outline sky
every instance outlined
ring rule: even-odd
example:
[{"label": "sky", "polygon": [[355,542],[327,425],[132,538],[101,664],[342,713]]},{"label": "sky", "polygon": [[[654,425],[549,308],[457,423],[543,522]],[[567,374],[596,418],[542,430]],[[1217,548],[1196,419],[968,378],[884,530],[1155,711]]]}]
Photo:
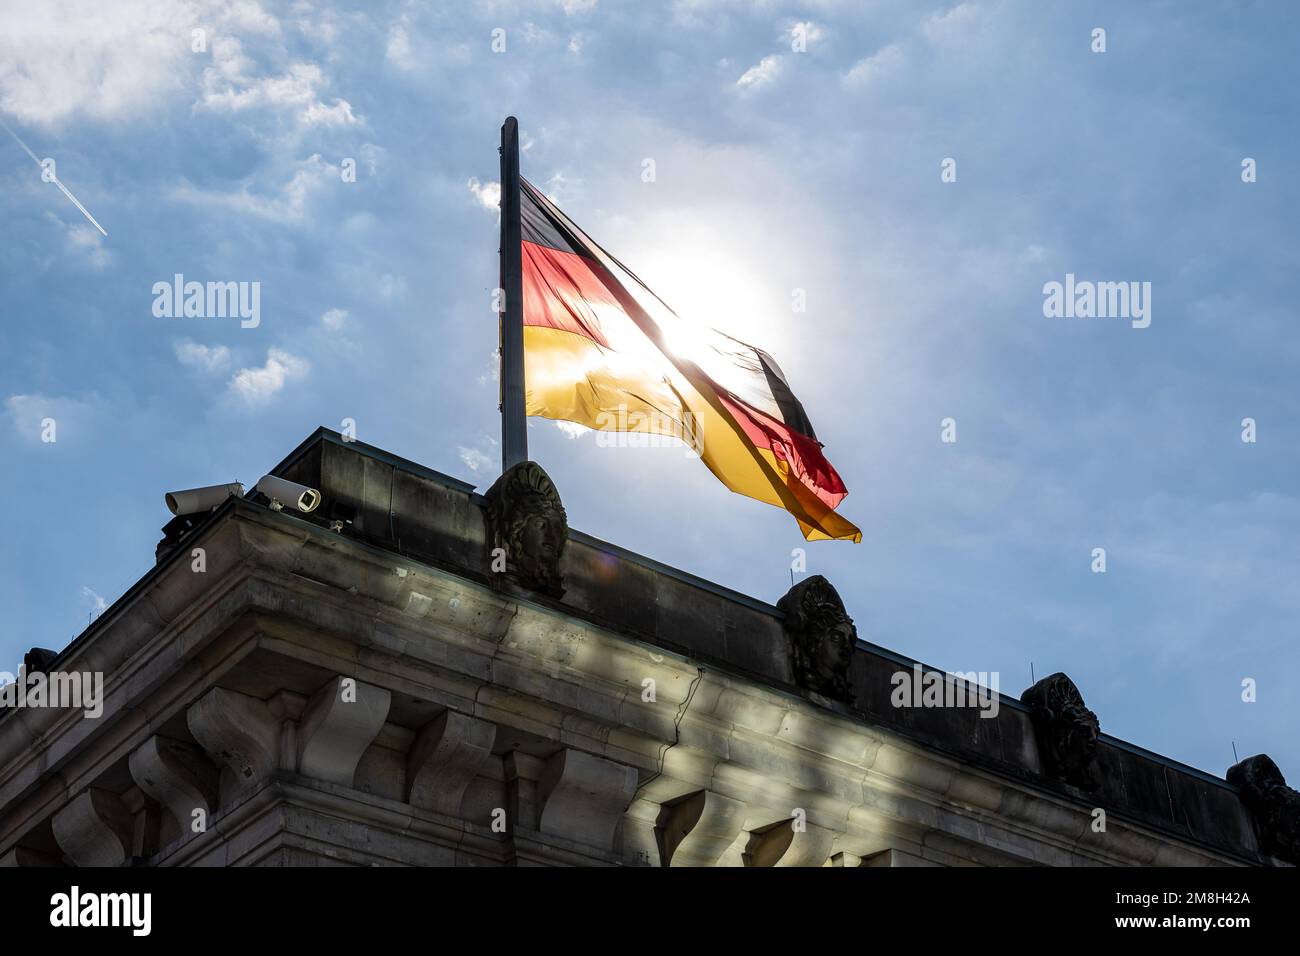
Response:
[{"label": "sky", "polygon": [[[1037,677],[1065,670],[1109,733],[1220,776],[1239,754],[1267,753],[1300,781],[1300,492],[1296,236],[1299,140],[1293,84],[1300,6],[1286,2],[1063,3],[1034,0],[807,2],[544,0],[479,4],[62,0],[58,5],[0,0],[0,148],[0,496],[7,506],[0,560],[0,670],[15,671],[27,647],[62,648],[151,567],[169,490],[259,478],[315,429],[354,420],[358,439],[486,488],[500,471],[495,355],[500,125],[508,113],[520,118],[523,173],[671,305],[774,355],[851,493],[838,510],[863,529],[864,543],[804,542],[789,514],[727,491],[680,448],[603,447],[582,430],[531,419],[530,454],[554,477],[573,527],[774,604],[787,588],[798,553],[839,589],[863,639],[950,671],[997,672],[1001,692],[1016,696]],[[1045,286],[1077,281],[1150,283],[1149,322],[1045,315]],[[259,321],[157,315],[155,285],[185,280],[260,283]],[[48,168],[87,211],[43,178]]]}]

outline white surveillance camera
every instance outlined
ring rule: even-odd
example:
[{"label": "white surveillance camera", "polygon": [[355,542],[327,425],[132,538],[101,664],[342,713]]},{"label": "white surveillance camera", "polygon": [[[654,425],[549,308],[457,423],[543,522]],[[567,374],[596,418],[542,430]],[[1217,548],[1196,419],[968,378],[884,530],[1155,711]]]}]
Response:
[{"label": "white surveillance camera", "polygon": [[236,482],[167,493],[164,498],[168,508],[176,516],[205,512],[220,505],[229,497],[241,497],[244,490],[242,484]]},{"label": "white surveillance camera", "polygon": [[256,489],[270,499],[272,509],[279,510],[286,505],[292,506],[302,513],[310,513],[318,507],[321,501],[320,491],[277,477],[268,475],[258,482]]}]

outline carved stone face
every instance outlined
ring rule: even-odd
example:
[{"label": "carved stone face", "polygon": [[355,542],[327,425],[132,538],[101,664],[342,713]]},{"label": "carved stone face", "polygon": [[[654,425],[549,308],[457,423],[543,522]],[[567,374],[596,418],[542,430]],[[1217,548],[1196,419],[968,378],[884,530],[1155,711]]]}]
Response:
[{"label": "carved stone face", "polygon": [[851,661],[856,639],[856,630],[851,620],[846,617],[835,620],[827,629],[819,651],[813,659],[813,665],[820,680],[824,682],[833,682],[842,675],[846,674]]},{"label": "carved stone face", "polygon": [[807,579],[794,587],[777,604],[785,615],[784,627],[791,646],[793,676],[799,685],[834,699],[849,700],[848,673],[857,638],[856,629],[836,591],[824,577],[818,575]]},{"label": "carved stone face", "polygon": [[535,462],[524,462],[509,469],[486,493],[487,544],[490,551],[498,550],[505,554],[504,572],[511,580],[556,598],[564,594],[559,567],[567,537],[567,518],[558,494],[548,476]]},{"label": "carved stone face", "polygon": [[1071,748],[1082,756],[1090,758],[1095,752],[1099,739],[1099,722],[1095,714],[1080,703],[1076,704],[1071,703],[1062,708],[1059,719],[1071,737]]},{"label": "carved stone face", "polygon": [[521,531],[519,549],[521,553],[518,560],[530,568],[530,573],[541,576],[557,563],[563,540],[563,529],[557,526],[557,523],[540,512],[526,515]]}]

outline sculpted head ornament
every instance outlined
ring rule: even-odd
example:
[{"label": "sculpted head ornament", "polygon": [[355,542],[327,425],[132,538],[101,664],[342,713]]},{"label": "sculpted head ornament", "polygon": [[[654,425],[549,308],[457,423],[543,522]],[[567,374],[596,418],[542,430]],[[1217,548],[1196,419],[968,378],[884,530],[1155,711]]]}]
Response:
[{"label": "sculpted head ornament", "polygon": [[530,461],[511,466],[486,493],[487,542],[491,557],[504,562],[504,573],[520,584],[554,597],[561,597],[563,589],[559,565],[567,539],[567,516],[555,486],[542,468]]},{"label": "sculpted head ornament", "polygon": [[837,700],[850,701],[849,669],[857,637],[856,629],[834,587],[823,576],[815,575],[795,585],[778,603],[778,609],[784,613],[784,630],[790,642],[792,668],[796,681],[800,686]]},{"label": "sculpted head ornament", "polygon": [[1254,818],[1259,832],[1261,848],[1266,853],[1300,866],[1300,792],[1288,787],[1280,770],[1268,755],[1261,754],[1247,758],[1229,769],[1226,776],[1228,782],[1240,788],[1242,801]]},{"label": "sculpted head ornament", "polygon": [[1093,790],[1096,785],[1093,773],[1093,766],[1100,733],[1097,715],[1087,708],[1077,687],[1066,674],[1058,672],[1041,680],[1023,693],[1020,699],[1031,707],[1031,716],[1045,773],[1084,789]]}]

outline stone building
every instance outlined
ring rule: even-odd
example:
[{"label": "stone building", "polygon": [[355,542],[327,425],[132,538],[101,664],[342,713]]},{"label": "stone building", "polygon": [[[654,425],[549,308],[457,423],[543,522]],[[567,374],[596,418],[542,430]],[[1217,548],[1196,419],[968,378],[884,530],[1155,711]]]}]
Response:
[{"label": "stone building", "polygon": [[[1266,756],[1243,761],[1223,780],[1105,735],[1069,677],[1052,674],[1017,699],[995,695],[996,709],[957,705],[971,686],[859,638],[831,583],[817,576],[800,582],[774,607],[567,528],[561,499],[542,469],[530,463],[511,470],[482,497],[466,484],[322,428],[272,472],[321,491],[321,506],[307,515],[253,493],[167,524],[155,567],[65,649],[28,653],[25,674],[102,673],[101,716],[64,706],[0,709],[0,860],[9,865],[623,865],[642,866],[1281,865],[1297,860],[1297,797]],[[950,698],[941,706],[898,700],[898,688],[913,676]]]}]

